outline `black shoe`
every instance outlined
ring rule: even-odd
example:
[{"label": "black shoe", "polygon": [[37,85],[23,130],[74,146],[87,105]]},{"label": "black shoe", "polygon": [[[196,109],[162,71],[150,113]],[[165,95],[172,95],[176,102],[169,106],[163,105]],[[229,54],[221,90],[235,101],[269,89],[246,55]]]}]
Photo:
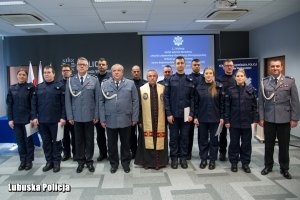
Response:
[{"label": "black shoe", "polygon": [[110,172],[113,173],[111,174],[116,173],[117,169],[118,168],[111,167]]},{"label": "black shoe", "polygon": [[69,159],[70,159],[70,154],[69,156],[65,155],[64,154],[61,160],[61,161],[65,161]]},{"label": "black shoe", "polygon": [[176,160],[172,160],[171,163],[171,168],[173,169],[177,169],[178,167],[178,161]]},{"label": "black shoe", "polygon": [[44,166],[42,170],[44,171],[42,172],[46,172],[52,169],[53,167],[53,163],[47,162],[45,166],[45,168]]},{"label": "black shoe", "polygon": [[272,168],[265,167],[261,172],[261,175],[266,175],[270,172],[272,172]]},{"label": "black shoe", "polygon": [[207,160],[201,160],[199,167],[202,169],[206,168],[207,164]]},{"label": "black shoe", "polygon": [[280,170],[280,172],[283,176],[284,177],[287,179],[292,179],[292,177],[290,173],[289,174],[288,170]]},{"label": "black shoe", "polygon": [[130,171],[130,167],[129,166],[127,167],[123,167],[125,173],[129,173]]},{"label": "black shoe", "polygon": [[244,164],[243,166],[242,164],[242,169],[243,169],[245,173],[251,173],[251,170],[248,164]]},{"label": "black shoe", "polygon": [[76,171],[77,173],[81,173],[83,171],[84,165],[85,164],[79,164]]},{"label": "black shoe", "polygon": [[233,172],[237,172],[238,170],[237,163],[232,163],[231,166],[231,171]]},{"label": "black shoe", "polygon": [[215,161],[214,160],[210,160],[208,169],[212,170],[215,169]]},{"label": "black shoe", "polygon": [[191,160],[192,155],[190,154],[189,153],[186,160]]},{"label": "black shoe", "polygon": [[99,162],[105,159],[107,159],[107,155],[103,155],[101,153],[97,159],[98,162],[99,160]]},{"label": "black shoe", "polygon": [[188,165],[186,160],[184,159],[183,158],[180,162],[181,168],[185,169],[188,168]]},{"label": "black shoe", "polygon": [[22,161],[19,166],[18,169],[20,171],[24,170],[26,166],[26,163]]},{"label": "black shoe", "polygon": [[88,165],[87,163],[87,167],[90,172],[94,172],[95,170],[94,165],[93,167],[93,163],[89,163]]},{"label": "black shoe", "polygon": [[60,165],[61,164],[58,163],[54,164],[53,168],[53,172],[56,173],[60,171]]},{"label": "black shoe", "polygon": [[29,170],[32,169],[32,165],[33,166],[31,161],[29,162],[27,162],[25,166],[25,170]]},{"label": "black shoe", "polygon": [[220,161],[226,161],[227,160],[226,155],[226,153],[220,153],[219,158]]}]

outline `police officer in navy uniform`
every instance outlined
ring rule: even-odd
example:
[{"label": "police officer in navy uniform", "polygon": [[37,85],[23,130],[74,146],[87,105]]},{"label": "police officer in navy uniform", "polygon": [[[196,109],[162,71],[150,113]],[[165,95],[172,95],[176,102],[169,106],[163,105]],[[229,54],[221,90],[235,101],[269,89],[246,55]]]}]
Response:
[{"label": "police officer in navy uniform", "polygon": [[18,147],[18,150],[21,162],[18,168],[19,171],[24,170],[30,170],[32,167],[32,162],[34,159],[34,148],[33,137],[32,135],[28,137],[26,132],[25,125],[29,123],[31,118],[31,103],[33,94],[35,89],[33,83],[26,83],[28,75],[28,72],[24,69],[20,68],[17,73],[17,77],[18,83],[11,86],[8,92],[6,101],[7,105],[7,110],[9,125],[14,131],[16,135],[16,139]]},{"label": "police officer in navy uniform", "polygon": [[[180,164],[182,168],[186,169],[188,166],[187,162],[189,133],[190,123],[193,119],[194,113],[194,86],[192,76],[184,74],[184,70],[186,66],[184,57],[178,56],[175,60],[175,65],[177,73],[168,78],[165,84],[164,100],[167,118],[169,124],[170,132],[170,142],[169,144],[170,148],[171,166],[174,170],[178,168],[178,158],[180,158]],[[190,109],[186,121],[184,118],[184,109],[188,110],[188,106]]]},{"label": "police officer in navy uniform", "polygon": [[[95,125],[97,132],[97,142],[99,150],[99,157],[98,155],[97,161],[101,161],[107,158],[107,146],[106,141],[105,128],[102,127],[100,121],[95,124]],[[107,71],[108,67],[108,64],[105,58],[99,58],[98,65],[98,67],[99,73],[97,73],[97,77],[99,81],[100,85],[101,85],[103,81],[107,80],[111,77],[111,73]]]},{"label": "police officer in navy uniform", "polygon": [[[221,82],[223,86],[224,96],[227,91],[228,88],[232,86],[235,86],[235,80],[233,75],[234,65],[233,61],[230,59],[226,59],[223,63],[223,69],[225,73],[223,76],[217,78],[216,81]],[[220,151],[219,160],[221,161],[225,161],[227,160],[226,156],[227,150],[227,130],[225,126],[224,126],[221,133],[220,132],[219,143],[219,153]]]},{"label": "police officer in navy uniform", "polygon": [[199,167],[203,170],[207,165],[207,160],[210,159],[208,168],[211,170],[215,169],[218,152],[218,137],[217,133],[218,127],[224,123],[224,100],[222,84],[214,80],[215,75],[213,67],[208,67],[204,69],[203,76],[203,81],[196,86],[195,93],[195,117],[194,122],[198,127],[198,139],[199,153],[201,161]]},{"label": "police officer in navy uniform", "polygon": [[251,172],[249,165],[251,158],[252,148],[251,144],[252,136],[251,124],[254,123],[255,127],[258,122],[257,99],[255,89],[251,84],[247,85],[245,84],[246,78],[246,74],[244,69],[240,69],[236,72],[235,77],[237,84],[234,86],[228,88],[225,97],[225,124],[226,128],[230,128],[230,141],[228,153],[228,156],[231,163],[231,172],[238,172],[237,164],[240,159],[242,164],[242,169],[247,173]]},{"label": "police officer in navy uniform", "polygon": [[[201,65],[201,63],[199,59],[193,59],[191,63],[192,72],[191,75],[194,81],[194,84],[195,86],[201,83],[203,77],[200,73]],[[192,121],[191,124],[189,131],[189,140],[188,151],[188,155],[187,160],[191,160],[192,154],[193,143],[194,135],[194,131],[195,125]]]},{"label": "police officer in navy uniform", "polygon": [[[64,127],[64,136],[62,141],[63,147],[63,152],[62,161],[64,161],[68,160],[71,156],[71,147],[69,146],[72,146],[72,150],[73,158],[74,162],[76,160],[75,149],[75,140],[74,125],[70,124],[66,119],[66,123]],[[72,74],[72,69],[70,65],[68,64],[62,64],[61,67],[62,74],[63,80],[62,78],[61,83],[65,86],[63,86],[65,89],[67,80]]]},{"label": "police officer in navy uniform", "polygon": [[265,147],[265,168],[261,171],[261,175],[265,175],[272,171],[274,162],[273,157],[276,136],[278,140],[280,172],[285,178],[289,179],[293,178],[289,172],[289,145],[291,128],[295,128],[298,123],[300,115],[299,108],[300,110],[298,93],[294,78],[282,74],[283,68],[284,67],[281,61],[276,59],[272,59],[269,64],[270,73],[271,75],[263,79],[261,83],[261,88],[259,98],[259,117],[260,121],[259,124],[264,127]]},{"label": "police officer in navy uniform", "polygon": [[166,65],[163,69],[163,71],[164,79],[157,82],[160,83],[158,84],[165,85],[165,83],[167,79],[168,78],[172,76],[173,74],[172,67],[170,65]]},{"label": "police officer in navy uniform", "polygon": [[60,122],[60,126],[64,126],[66,122],[65,101],[65,90],[64,85],[60,82],[54,81],[55,71],[53,66],[46,66],[43,71],[44,79],[45,81],[37,86],[34,94],[32,103],[33,123],[38,126],[39,131],[41,135],[43,143],[43,148],[45,156],[47,162],[43,170],[45,172],[51,170],[53,167],[53,172],[60,172],[60,167],[62,148],[62,142],[57,140],[58,122]]},{"label": "police officer in navy uniform", "polygon": [[[137,130],[138,128],[138,133],[142,133],[143,132],[141,128],[136,124],[136,125],[131,126],[131,130],[130,145],[131,154],[133,159],[135,158],[137,147]],[[141,78],[141,70],[139,66],[138,65],[134,65],[132,68],[131,72],[132,76],[132,80],[133,80],[135,85],[137,89],[138,92],[139,90],[139,88],[144,85],[147,81]]]}]

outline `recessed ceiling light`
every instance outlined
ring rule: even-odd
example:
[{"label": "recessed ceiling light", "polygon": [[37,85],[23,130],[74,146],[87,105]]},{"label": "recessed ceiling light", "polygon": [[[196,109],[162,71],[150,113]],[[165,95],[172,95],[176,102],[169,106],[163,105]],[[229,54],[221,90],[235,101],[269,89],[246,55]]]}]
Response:
[{"label": "recessed ceiling light", "polygon": [[99,3],[107,3],[122,2],[150,2],[153,0],[94,0],[94,2]]},{"label": "recessed ceiling light", "polygon": [[32,24],[14,24],[14,26],[19,27],[35,26],[47,26],[56,25],[53,23],[36,23]]},{"label": "recessed ceiling light", "polygon": [[15,5],[22,5],[27,4],[23,1],[0,1],[0,6],[4,6]]},{"label": "recessed ceiling light", "polygon": [[215,22],[223,23],[234,22],[237,20],[195,20],[195,22],[200,23],[217,23]]},{"label": "recessed ceiling light", "polygon": [[145,23],[148,21],[105,21],[104,24],[130,24],[141,23]]}]

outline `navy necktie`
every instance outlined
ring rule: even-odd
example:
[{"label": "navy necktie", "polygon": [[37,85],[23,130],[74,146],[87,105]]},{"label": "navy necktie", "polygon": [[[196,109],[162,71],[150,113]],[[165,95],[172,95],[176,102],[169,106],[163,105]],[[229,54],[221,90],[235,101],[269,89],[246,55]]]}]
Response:
[{"label": "navy necktie", "polygon": [[81,81],[80,82],[82,86],[83,84],[83,77],[80,77]]},{"label": "navy necktie", "polygon": [[275,78],[275,85],[277,85],[278,80],[279,79]]},{"label": "navy necktie", "polygon": [[116,87],[118,90],[119,85],[119,81],[116,81]]}]

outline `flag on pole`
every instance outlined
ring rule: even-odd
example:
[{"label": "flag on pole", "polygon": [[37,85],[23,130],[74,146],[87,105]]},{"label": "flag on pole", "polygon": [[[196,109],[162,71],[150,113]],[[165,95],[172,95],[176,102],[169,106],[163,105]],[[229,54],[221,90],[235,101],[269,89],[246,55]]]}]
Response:
[{"label": "flag on pole", "polygon": [[28,78],[27,83],[33,83],[34,86],[36,86],[36,82],[34,76],[33,70],[31,62],[29,63]]},{"label": "flag on pole", "polygon": [[39,64],[38,75],[38,84],[42,83],[43,81],[44,83],[42,71],[42,67],[41,60]]}]

